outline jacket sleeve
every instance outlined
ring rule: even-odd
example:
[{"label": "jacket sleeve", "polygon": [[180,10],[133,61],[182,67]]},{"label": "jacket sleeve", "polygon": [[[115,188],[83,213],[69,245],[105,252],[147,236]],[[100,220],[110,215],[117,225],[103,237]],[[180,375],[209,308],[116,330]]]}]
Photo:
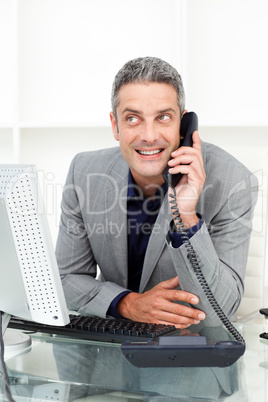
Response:
[{"label": "jacket sleeve", "polygon": [[[207,283],[219,305],[226,315],[230,318],[236,311],[240,304],[244,289],[243,283],[245,275],[252,223],[253,212],[257,199],[257,193],[258,187],[256,177],[252,174],[235,184],[230,185],[228,189],[226,187],[225,197],[216,214],[207,222],[205,221],[200,229],[190,240],[198,261],[200,267]],[[184,244],[178,249],[172,247],[171,242],[167,241],[173,263],[179,279],[181,289],[195,294],[199,297],[200,301],[198,305],[192,307],[197,307],[206,313],[206,318],[204,322],[207,326],[219,325],[220,321],[218,318],[205,293],[205,285],[200,283],[189,260],[189,248]]]}]

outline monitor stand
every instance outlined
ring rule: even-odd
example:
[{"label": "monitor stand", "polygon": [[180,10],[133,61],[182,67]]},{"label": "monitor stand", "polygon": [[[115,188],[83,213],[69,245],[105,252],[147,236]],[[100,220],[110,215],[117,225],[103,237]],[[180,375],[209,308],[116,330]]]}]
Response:
[{"label": "monitor stand", "polygon": [[16,330],[10,329],[7,328],[10,319],[10,315],[5,313],[0,312],[2,315],[2,331],[4,343],[5,352],[7,353],[22,351],[27,348],[31,345],[31,339],[29,335],[23,333]]}]

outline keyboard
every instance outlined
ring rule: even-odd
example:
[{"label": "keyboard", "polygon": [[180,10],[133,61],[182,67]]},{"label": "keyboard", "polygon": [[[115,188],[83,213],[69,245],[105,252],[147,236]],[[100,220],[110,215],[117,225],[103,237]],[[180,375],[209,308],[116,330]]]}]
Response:
[{"label": "keyboard", "polygon": [[124,319],[111,318],[102,318],[90,316],[83,316],[71,315],[69,324],[65,326],[57,326],[42,324],[30,321],[23,320],[15,317],[11,317],[8,327],[25,331],[46,333],[51,334],[94,341],[118,343],[122,343],[128,341],[132,341],[146,342],[149,340],[156,340],[161,336],[172,336],[179,335],[180,331],[174,325],[169,325],[146,323],[132,321]]}]

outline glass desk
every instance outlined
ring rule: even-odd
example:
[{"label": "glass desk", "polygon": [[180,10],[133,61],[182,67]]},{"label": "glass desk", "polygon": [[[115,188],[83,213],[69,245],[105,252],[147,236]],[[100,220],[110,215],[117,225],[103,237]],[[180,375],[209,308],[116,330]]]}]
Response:
[{"label": "glass desk", "polygon": [[[268,332],[268,323],[262,315],[253,322],[235,325],[246,340],[246,352],[238,362],[227,368],[138,368],[130,364],[121,351],[120,345],[69,339],[57,336],[39,335],[32,335],[32,346],[21,353],[6,353],[5,358],[8,371],[10,378],[12,394],[15,401],[37,401],[46,400],[69,401],[114,401],[118,402],[129,401],[211,401],[225,401],[268,402],[268,341],[260,340],[259,333]],[[0,395],[0,401],[6,400]]]}]

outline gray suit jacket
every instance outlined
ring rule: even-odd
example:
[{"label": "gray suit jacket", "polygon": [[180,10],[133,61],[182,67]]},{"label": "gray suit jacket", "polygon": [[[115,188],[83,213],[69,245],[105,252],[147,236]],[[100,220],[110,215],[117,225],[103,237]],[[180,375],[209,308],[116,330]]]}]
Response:
[{"label": "gray suit jacket", "polygon": [[[79,153],[72,161],[63,193],[61,221],[56,249],[56,253],[68,307],[84,315],[96,315],[105,317],[110,304],[117,295],[127,289],[128,278],[127,247],[127,210],[126,206],[129,168],[122,156],[119,147],[96,151]],[[227,316],[231,317],[239,306],[243,292],[243,282],[245,273],[253,212],[257,197],[257,179],[248,169],[226,152],[214,145],[202,142],[202,150],[206,174],[206,181],[198,202],[197,209],[204,219],[204,223],[199,231],[190,239],[198,257],[204,276],[214,295]],[[166,194],[150,238],[145,258],[139,292],[144,292],[160,282],[178,275],[181,289],[197,295],[201,301],[197,307],[207,313],[206,325],[218,325],[219,322],[188,260],[185,245],[177,249],[168,244],[166,237],[172,218]],[[98,265],[100,269],[100,277],[96,279]]]}]

